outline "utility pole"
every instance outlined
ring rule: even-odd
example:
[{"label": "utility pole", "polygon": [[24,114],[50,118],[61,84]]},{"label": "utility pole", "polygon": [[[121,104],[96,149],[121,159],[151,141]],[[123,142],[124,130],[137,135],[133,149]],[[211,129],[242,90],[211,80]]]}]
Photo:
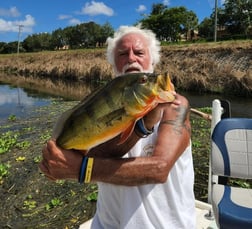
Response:
[{"label": "utility pole", "polygon": [[218,0],[215,0],[215,14],[214,29],[214,42],[218,41],[217,40],[217,10]]},{"label": "utility pole", "polygon": [[22,24],[18,25],[19,30],[18,35],[18,43],[17,50],[17,54],[19,54],[19,53],[20,39],[22,27],[24,27],[24,25],[20,25]]}]

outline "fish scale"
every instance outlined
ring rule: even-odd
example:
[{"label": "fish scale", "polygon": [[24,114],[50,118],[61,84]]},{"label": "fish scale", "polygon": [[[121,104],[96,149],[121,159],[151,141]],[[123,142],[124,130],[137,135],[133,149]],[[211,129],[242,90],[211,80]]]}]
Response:
[{"label": "fish scale", "polygon": [[109,140],[118,135],[121,134],[121,138],[119,144],[125,142],[132,132],[134,128],[135,122],[160,103],[171,102],[175,99],[173,93],[173,88],[168,75],[161,75],[146,73],[132,73],[117,77],[111,81],[97,92],[82,101],[76,106],[62,115],[55,126],[53,134],[55,136],[57,144],[61,147],[67,149],[88,150],[104,142]]}]

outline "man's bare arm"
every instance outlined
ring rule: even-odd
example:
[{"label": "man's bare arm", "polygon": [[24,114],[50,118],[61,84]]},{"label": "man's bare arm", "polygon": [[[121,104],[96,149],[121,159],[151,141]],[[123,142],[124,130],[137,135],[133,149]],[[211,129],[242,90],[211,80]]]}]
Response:
[{"label": "man's bare arm", "polygon": [[[184,97],[177,95],[178,99],[182,101],[178,104],[163,104],[158,106],[155,110],[151,112],[145,117],[146,125],[150,127],[156,123],[160,116],[162,117],[159,125],[157,141],[154,150],[153,155],[149,157],[121,158],[140,138],[134,133],[130,137],[124,145],[117,145],[117,139],[116,138],[95,148],[87,154],[94,157],[94,165],[91,178],[93,182],[99,181],[123,185],[138,185],[152,183],[160,183],[165,182],[172,167],[178,158],[183,152],[190,142],[189,102]],[[43,150],[43,154],[44,158],[40,165],[41,170],[45,173],[47,177],[53,180],[60,179],[78,179],[80,167],[83,155],[77,152],[61,149],[56,146],[55,142],[49,141]]]},{"label": "man's bare arm", "polygon": [[179,106],[169,105],[162,105],[163,113],[162,118],[160,122],[157,141],[154,150],[153,155],[149,157],[126,158],[108,159],[104,159],[96,158],[92,178],[93,181],[101,181],[115,184],[126,185],[138,185],[152,183],[161,183],[166,181],[169,172],[176,161],[186,148],[190,141],[190,136],[189,105],[187,100],[181,97],[183,101]]}]

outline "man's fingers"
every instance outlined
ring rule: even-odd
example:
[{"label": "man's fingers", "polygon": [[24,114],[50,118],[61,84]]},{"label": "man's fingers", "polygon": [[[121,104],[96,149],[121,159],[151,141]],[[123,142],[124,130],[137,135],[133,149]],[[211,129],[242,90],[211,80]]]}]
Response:
[{"label": "man's fingers", "polygon": [[47,179],[54,181],[58,180],[51,175],[49,170],[48,167],[46,160],[42,160],[40,164],[39,163],[39,168],[43,174],[44,174]]}]

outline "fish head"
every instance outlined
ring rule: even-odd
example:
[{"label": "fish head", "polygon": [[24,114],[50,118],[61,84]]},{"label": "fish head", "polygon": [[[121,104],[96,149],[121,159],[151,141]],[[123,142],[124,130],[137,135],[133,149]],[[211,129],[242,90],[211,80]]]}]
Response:
[{"label": "fish head", "polygon": [[174,94],[174,88],[171,82],[169,75],[160,75],[153,73],[133,73],[123,77],[127,77],[131,78],[131,83],[125,89],[125,94],[124,96],[126,100],[128,112],[138,114],[140,118],[159,103],[171,102],[175,99]]}]

